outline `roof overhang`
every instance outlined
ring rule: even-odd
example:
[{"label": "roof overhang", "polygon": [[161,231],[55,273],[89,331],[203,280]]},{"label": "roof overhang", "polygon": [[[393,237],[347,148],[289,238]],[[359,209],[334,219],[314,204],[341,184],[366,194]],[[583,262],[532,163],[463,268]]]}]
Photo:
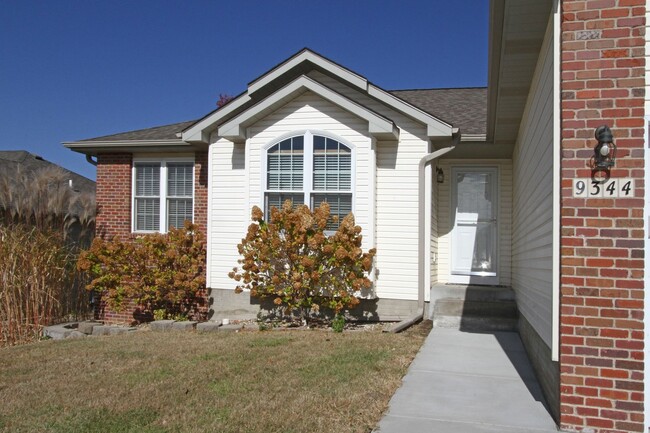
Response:
[{"label": "roof overhang", "polygon": [[174,153],[181,152],[191,152],[199,150],[207,150],[206,145],[185,142],[181,140],[143,140],[111,141],[89,140],[88,141],[66,142],[62,143],[65,147],[77,152],[88,155],[96,155],[99,153],[142,152],[140,153],[163,152],[170,152]]},{"label": "roof overhang", "polygon": [[491,0],[490,11],[489,62],[488,73],[488,108],[487,141],[495,144],[513,147],[516,141],[519,129],[548,22],[552,12],[554,0]]}]

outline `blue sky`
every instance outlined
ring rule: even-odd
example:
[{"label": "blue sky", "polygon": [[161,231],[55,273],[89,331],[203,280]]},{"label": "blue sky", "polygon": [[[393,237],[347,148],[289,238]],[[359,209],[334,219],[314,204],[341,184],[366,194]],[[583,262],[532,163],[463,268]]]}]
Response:
[{"label": "blue sky", "polygon": [[185,1],[3,0],[0,9],[0,116],[3,132],[0,136],[0,150],[27,150],[90,178],[95,179],[95,169],[80,155],[63,147],[60,143],[199,118],[213,109],[220,93],[235,95],[244,91],[248,83],[304,47],[308,47],[364,76],[386,90],[400,89],[485,86],[487,81],[488,0],[380,0],[309,0],[297,1],[279,0]]}]

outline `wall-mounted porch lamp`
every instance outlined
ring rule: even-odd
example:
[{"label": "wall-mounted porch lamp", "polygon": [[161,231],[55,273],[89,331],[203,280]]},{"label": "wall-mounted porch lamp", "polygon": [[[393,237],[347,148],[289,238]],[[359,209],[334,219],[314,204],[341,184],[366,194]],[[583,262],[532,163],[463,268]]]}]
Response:
[{"label": "wall-mounted porch lamp", "polygon": [[602,125],[595,129],[595,137],[598,142],[594,149],[594,154],[591,160],[592,174],[592,181],[599,183],[606,182],[610,177],[610,168],[615,165],[616,150],[616,146],[613,141],[613,136],[610,128],[606,125]]},{"label": "wall-mounted porch lamp", "polygon": [[444,183],[444,173],[442,169],[438,167],[436,167],[436,177],[437,183]]},{"label": "wall-mounted porch lamp", "polygon": [[613,136],[610,128],[606,125],[602,125],[595,130],[595,137],[598,142],[594,150],[594,168],[597,170],[608,170],[615,165],[616,150],[617,148],[613,141]]}]

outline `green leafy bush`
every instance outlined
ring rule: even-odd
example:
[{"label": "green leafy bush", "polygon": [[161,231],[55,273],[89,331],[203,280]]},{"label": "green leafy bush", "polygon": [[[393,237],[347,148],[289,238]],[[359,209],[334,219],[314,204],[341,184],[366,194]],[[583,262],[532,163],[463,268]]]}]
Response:
[{"label": "green leafy bush", "polygon": [[205,262],[206,258],[204,234],[196,226],[187,221],[184,227],[179,229],[173,228],[166,234],[150,234],[131,240],[125,241],[115,238],[111,240],[96,238],[88,251],[83,251],[77,264],[79,270],[89,273],[92,279],[87,288],[101,295],[107,302],[110,307],[118,311],[122,309],[125,300],[133,300],[147,312],[153,313],[157,310],[164,310],[165,317],[196,317],[198,313],[197,301],[201,291],[205,290]]},{"label": "green leafy bush", "polygon": [[332,329],[333,331],[338,333],[342,333],[344,329],[346,321],[344,316],[341,314],[337,314],[332,321]]},{"label": "green leafy bush", "polygon": [[238,282],[237,291],[250,290],[251,296],[272,299],[275,305],[283,307],[286,314],[298,309],[305,321],[311,311],[318,311],[320,307],[327,307],[337,314],[346,309],[352,308],[359,304],[359,295],[363,289],[368,289],[373,285],[368,277],[376,251],[372,249],[365,253],[361,249],[362,238],[361,227],[355,225],[353,215],[349,214],[341,222],[336,232],[330,235],[326,233],[328,222],[332,221],[328,204],[324,203],[313,211],[304,205],[293,208],[290,201],[286,201],[280,209],[272,208],[270,222],[265,221],[261,210],[257,206],[252,209],[252,222],[246,236],[238,246],[241,268],[235,268],[228,275]]}]

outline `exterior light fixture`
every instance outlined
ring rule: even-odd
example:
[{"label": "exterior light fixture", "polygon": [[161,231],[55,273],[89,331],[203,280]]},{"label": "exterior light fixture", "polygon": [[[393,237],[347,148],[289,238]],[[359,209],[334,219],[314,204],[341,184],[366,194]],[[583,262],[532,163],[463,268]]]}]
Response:
[{"label": "exterior light fixture", "polygon": [[438,167],[436,167],[436,179],[438,183],[444,183],[444,173],[442,169]]},{"label": "exterior light fixture", "polygon": [[594,149],[594,170],[599,171],[607,171],[615,165],[616,150],[617,148],[613,141],[613,136],[610,128],[606,125],[602,125],[595,130],[595,137],[598,142]]}]

